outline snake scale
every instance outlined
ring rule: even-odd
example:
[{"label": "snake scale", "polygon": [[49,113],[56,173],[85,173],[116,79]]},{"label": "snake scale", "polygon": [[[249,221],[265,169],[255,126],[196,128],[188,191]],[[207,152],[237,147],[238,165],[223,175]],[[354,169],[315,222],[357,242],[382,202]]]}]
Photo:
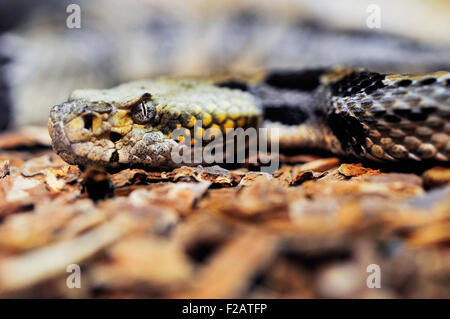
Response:
[{"label": "snake scale", "polygon": [[[388,162],[397,161],[423,161],[428,160],[448,162],[450,158],[450,73],[443,71],[419,75],[383,74],[355,68],[334,67],[329,68],[289,71],[274,71],[250,77],[184,78],[160,78],[123,84],[107,90],[75,90],[67,102],[52,107],[48,125],[54,150],[68,163],[87,166],[116,167],[120,166],[169,167],[180,166],[171,159],[171,149],[181,141],[170,138],[174,129],[183,128],[194,136],[202,136],[207,128],[213,128],[223,132],[228,128],[279,127],[279,143],[282,148],[290,147],[324,149],[333,153],[374,161]],[[202,120],[202,128],[195,127],[195,120]]]}]

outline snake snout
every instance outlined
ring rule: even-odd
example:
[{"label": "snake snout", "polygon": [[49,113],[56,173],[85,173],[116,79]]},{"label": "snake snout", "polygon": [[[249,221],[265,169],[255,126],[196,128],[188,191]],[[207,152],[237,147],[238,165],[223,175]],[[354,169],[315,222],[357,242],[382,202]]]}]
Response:
[{"label": "snake snout", "polygon": [[63,126],[62,121],[53,121],[51,117],[49,120],[48,126],[49,134],[52,140],[52,145],[54,149],[58,154],[62,152],[71,152],[72,150],[71,143],[67,137]]},{"label": "snake snout", "polygon": [[53,147],[57,153],[64,152],[70,152],[72,149],[70,140],[68,138],[64,128],[64,124],[70,116],[72,119],[71,109],[72,109],[68,103],[63,103],[54,106],[51,108],[50,113],[48,124],[49,135],[51,136],[52,142]]},{"label": "snake snout", "polygon": [[50,135],[52,139],[53,150],[69,163],[81,163],[92,164],[96,163],[100,165],[111,161],[116,162],[117,154],[113,140],[123,136],[118,134],[117,138],[111,130],[111,125],[107,120],[110,112],[103,112],[87,107],[79,101],[71,101],[52,107],[50,114],[48,126]]}]

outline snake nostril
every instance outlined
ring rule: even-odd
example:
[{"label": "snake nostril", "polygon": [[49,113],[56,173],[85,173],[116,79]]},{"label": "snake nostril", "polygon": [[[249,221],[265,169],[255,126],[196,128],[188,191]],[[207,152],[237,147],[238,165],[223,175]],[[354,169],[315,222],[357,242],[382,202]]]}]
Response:
[{"label": "snake nostril", "polygon": [[84,128],[90,130],[92,129],[94,116],[91,114],[87,114],[82,116],[84,123]]},{"label": "snake nostril", "polygon": [[122,135],[118,133],[114,132],[111,132],[110,135],[110,140],[115,143],[115,142],[119,141],[122,137]]}]

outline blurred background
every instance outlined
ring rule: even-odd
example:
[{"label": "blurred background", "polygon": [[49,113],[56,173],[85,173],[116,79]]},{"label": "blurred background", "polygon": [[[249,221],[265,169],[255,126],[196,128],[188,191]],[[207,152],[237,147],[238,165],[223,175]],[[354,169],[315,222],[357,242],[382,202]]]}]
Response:
[{"label": "blurred background", "polygon": [[[249,73],[272,69],[322,67],[336,64],[363,67],[382,72],[421,72],[450,69],[450,1],[446,0],[320,0],[193,0],[187,1],[159,0],[48,0],[44,1],[22,0],[0,0],[0,130],[27,125],[45,125],[50,107],[66,100],[73,89],[80,88],[106,88],[125,81],[160,75],[203,75],[223,73]],[[80,9],[80,28],[70,28],[67,23],[74,11],[68,9],[69,4],[77,4]]]}]

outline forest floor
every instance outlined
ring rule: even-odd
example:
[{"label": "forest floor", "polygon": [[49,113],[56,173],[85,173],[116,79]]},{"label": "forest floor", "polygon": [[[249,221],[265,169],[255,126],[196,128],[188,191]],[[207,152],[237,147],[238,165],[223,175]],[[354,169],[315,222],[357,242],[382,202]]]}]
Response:
[{"label": "forest floor", "polygon": [[148,171],[140,169],[126,169],[115,173],[97,169],[81,170],[78,166],[65,163],[51,149],[46,128],[29,127],[0,135],[0,297],[121,298],[428,298],[448,298],[450,294],[450,169],[446,167],[389,168],[345,161],[339,158],[308,155],[281,156],[281,168],[273,174],[258,172],[258,167],[247,166],[231,169],[219,167],[183,167],[168,171]]}]

